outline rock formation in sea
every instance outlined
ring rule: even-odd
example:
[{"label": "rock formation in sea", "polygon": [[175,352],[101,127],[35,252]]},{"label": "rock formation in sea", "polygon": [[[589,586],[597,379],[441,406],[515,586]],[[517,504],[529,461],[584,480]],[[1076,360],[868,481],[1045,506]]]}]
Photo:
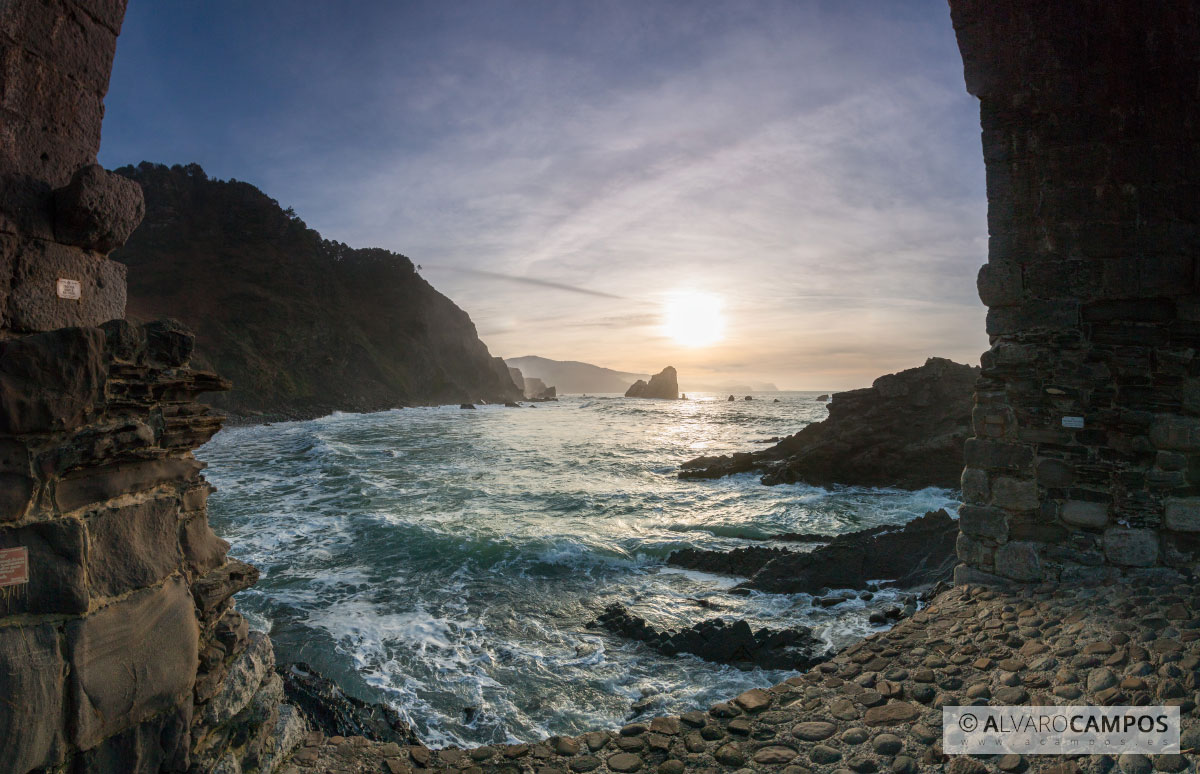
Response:
[{"label": "rock formation in sea", "polygon": [[907,589],[929,587],[950,578],[956,563],[955,546],[959,525],[943,510],[928,513],[902,527],[884,526],[833,537],[827,544],[808,552],[757,546],[745,547],[726,552],[691,549],[676,551],[668,557],[668,564],[687,569],[748,577],[742,588],[777,593],[818,593],[825,588],[863,589],[871,580],[886,580]]},{"label": "rock formation in sea", "polygon": [[660,372],[652,377],[648,383],[640,379],[630,386],[625,393],[625,397],[675,400],[678,399],[679,393],[677,373],[675,367],[667,366]]},{"label": "rock formation in sea", "polygon": [[534,377],[525,377],[524,397],[531,400],[549,400],[557,397],[557,391],[555,386],[547,386],[540,378]]},{"label": "rock formation in sea", "polygon": [[803,482],[824,487],[835,484],[916,489],[932,486],[957,489],[961,473],[965,439],[970,437],[974,386],[980,369],[932,357],[923,366],[876,378],[873,387],[835,394],[829,404],[829,417],[806,427],[772,447],[757,452],[695,458],[683,464],[679,478],[713,478],[750,471],[763,472],[763,484]]},{"label": "rock formation in sea", "polygon": [[744,620],[729,622],[719,618],[709,619],[682,630],[657,629],[619,604],[612,604],[596,620],[596,624],[625,637],[644,642],[650,647],[666,655],[688,653],[709,661],[747,668],[757,667],[782,670],[805,670],[824,660],[826,648],[824,643],[813,636],[810,629],[772,629],[764,627],[754,631]]},{"label": "rock formation in sea", "polygon": [[578,361],[559,361],[537,356],[523,356],[504,360],[509,366],[519,368],[523,374],[539,378],[547,384],[554,385],[560,394],[606,393],[622,393],[632,381],[639,379],[648,379],[649,375],[623,372]]},{"label": "rock formation in sea", "polygon": [[408,258],[382,249],[356,249],[324,238],[269,196],[245,182],[211,180],[197,164],[170,167],[145,163],[116,170],[141,186],[146,202],[146,219],[113,257],[129,268],[128,312],[132,320],[175,317],[196,332],[196,363],[233,379],[233,390],[208,400],[233,414],[264,419],[313,417],[336,410],[367,411],[410,405],[516,400],[522,397],[502,360],[491,357],[467,314],[425,281]]}]

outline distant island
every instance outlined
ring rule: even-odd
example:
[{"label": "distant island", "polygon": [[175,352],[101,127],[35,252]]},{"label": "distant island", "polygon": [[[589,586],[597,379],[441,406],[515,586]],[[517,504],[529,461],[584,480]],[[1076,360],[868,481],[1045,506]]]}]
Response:
[{"label": "distant island", "polygon": [[650,380],[650,374],[623,372],[578,361],[561,361],[535,356],[524,356],[504,359],[507,366],[519,369],[526,379],[531,378],[541,379],[546,385],[554,385],[560,394],[592,393],[624,393],[630,384],[638,380]]},{"label": "distant island", "polygon": [[233,391],[204,398],[246,420],[308,418],[336,411],[372,411],[410,405],[513,401],[523,398],[502,360],[491,356],[467,313],[421,278],[409,257],[378,248],[358,249],[324,238],[293,213],[249,183],[211,179],[198,164],[169,166],[145,162],[114,170],[142,186],[146,208],[145,220],[112,258],[129,266],[128,314],[131,319],[176,318],[196,332],[196,364],[233,379]]},{"label": "distant island", "polygon": [[[526,378],[532,376],[556,387],[559,394],[607,393],[624,394],[631,385],[639,380],[649,382],[652,374],[646,373],[624,372],[579,361],[562,361],[536,356],[505,358],[507,366],[519,369]],[[770,382],[738,383],[700,383],[686,382],[680,387],[687,391],[728,393],[777,392],[779,388]]]}]

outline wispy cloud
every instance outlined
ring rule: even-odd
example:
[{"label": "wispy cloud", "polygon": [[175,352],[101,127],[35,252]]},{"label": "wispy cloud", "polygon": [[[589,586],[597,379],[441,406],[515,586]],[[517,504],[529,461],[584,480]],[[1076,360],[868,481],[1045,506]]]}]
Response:
[{"label": "wispy cloud", "polygon": [[[653,373],[668,362],[711,380],[728,377],[826,389],[865,383],[892,366],[906,367],[932,353],[973,361],[987,345],[973,279],[986,254],[986,223],[976,104],[965,91],[945,3],[781,1],[634,4],[601,0],[586,4],[501,1],[464,10],[438,3],[374,4],[349,21],[325,19],[320,4],[302,4],[276,45],[289,45],[270,77],[304,83],[260,113],[250,88],[240,118],[220,134],[251,169],[214,172],[255,181],[332,239],[394,248],[426,266],[436,285],[470,313],[496,354],[531,353]],[[728,340],[711,350],[682,350],[660,331],[658,302],[678,288],[720,294],[725,300]],[[121,128],[119,107],[106,124],[105,143],[136,125]],[[308,52],[322,36],[333,42],[329,58],[314,60]],[[272,24],[269,9],[250,13],[249,26]],[[136,3],[127,35],[139,31]]]},{"label": "wispy cloud", "polygon": [[545,288],[601,298],[624,300],[622,296],[581,287],[535,278],[476,269],[433,265],[424,267],[422,271],[447,272],[466,275],[500,281],[533,286],[539,288]]}]

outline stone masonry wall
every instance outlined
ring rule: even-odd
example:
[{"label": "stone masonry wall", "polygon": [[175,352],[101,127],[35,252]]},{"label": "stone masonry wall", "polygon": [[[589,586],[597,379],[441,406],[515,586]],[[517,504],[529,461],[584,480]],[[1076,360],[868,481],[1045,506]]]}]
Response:
[{"label": "stone masonry wall", "polygon": [[125,0],[1,0],[0,5],[0,774],[40,771],[104,772],[267,771],[305,730],[299,715],[282,702],[269,639],[250,631],[229,598],[258,578],[254,568],[226,557],[227,545],[208,528],[205,502],[211,490],[192,451],[220,428],[222,418],[194,400],[200,392],[229,389],[227,380],[188,367],[193,336],[170,320],[137,327],[125,321],[125,269],[106,255],[127,238],[144,214],[140,187],[95,165],[105,93]]},{"label": "stone masonry wall", "polygon": [[975,438],[967,442],[957,580],[1092,582],[1149,568],[1196,569],[1200,546],[1200,266],[1200,3],[1077,1],[1073,2],[949,0],[969,92],[980,98],[983,149],[987,173],[989,259],[977,278],[992,347],[984,354],[974,413]]}]

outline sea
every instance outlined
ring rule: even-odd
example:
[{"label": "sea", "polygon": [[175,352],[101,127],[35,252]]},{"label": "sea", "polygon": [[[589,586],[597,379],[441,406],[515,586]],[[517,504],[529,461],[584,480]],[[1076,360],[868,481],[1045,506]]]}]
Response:
[{"label": "sea", "polygon": [[225,429],[196,452],[217,490],[209,500],[209,520],[237,556],[261,569],[261,581],[236,599],[253,625],[271,633],[279,662],[304,661],[361,698],[392,705],[429,746],[512,743],[619,726],[636,719],[705,708],[751,687],[768,687],[790,673],[713,664],[688,655],[669,657],[589,625],[609,603],[620,602],[658,627],[682,628],[716,616],[774,628],[808,626],[833,649],[879,629],[867,616],[897,604],[898,592],[887,590],[826,609],[805,594],[729,593],[742,579],[673,569],[665,561],[680,548],[733,549],[785,532],[843,533],[880,525],[900,525],[933,509],[956,507],[958,492],[932,488],[919,491],[762,484],[754,473],[714,480],[679,480],[679,464],[696,456],[764,448],[765,440],[790,434],[828,414],[816,392],[771,392],[729,402],[726,395],[697,393],[677,402],[573,395],[522,409],[499,406],[410,408],[367,414],[336,413],[321,419]]}]

